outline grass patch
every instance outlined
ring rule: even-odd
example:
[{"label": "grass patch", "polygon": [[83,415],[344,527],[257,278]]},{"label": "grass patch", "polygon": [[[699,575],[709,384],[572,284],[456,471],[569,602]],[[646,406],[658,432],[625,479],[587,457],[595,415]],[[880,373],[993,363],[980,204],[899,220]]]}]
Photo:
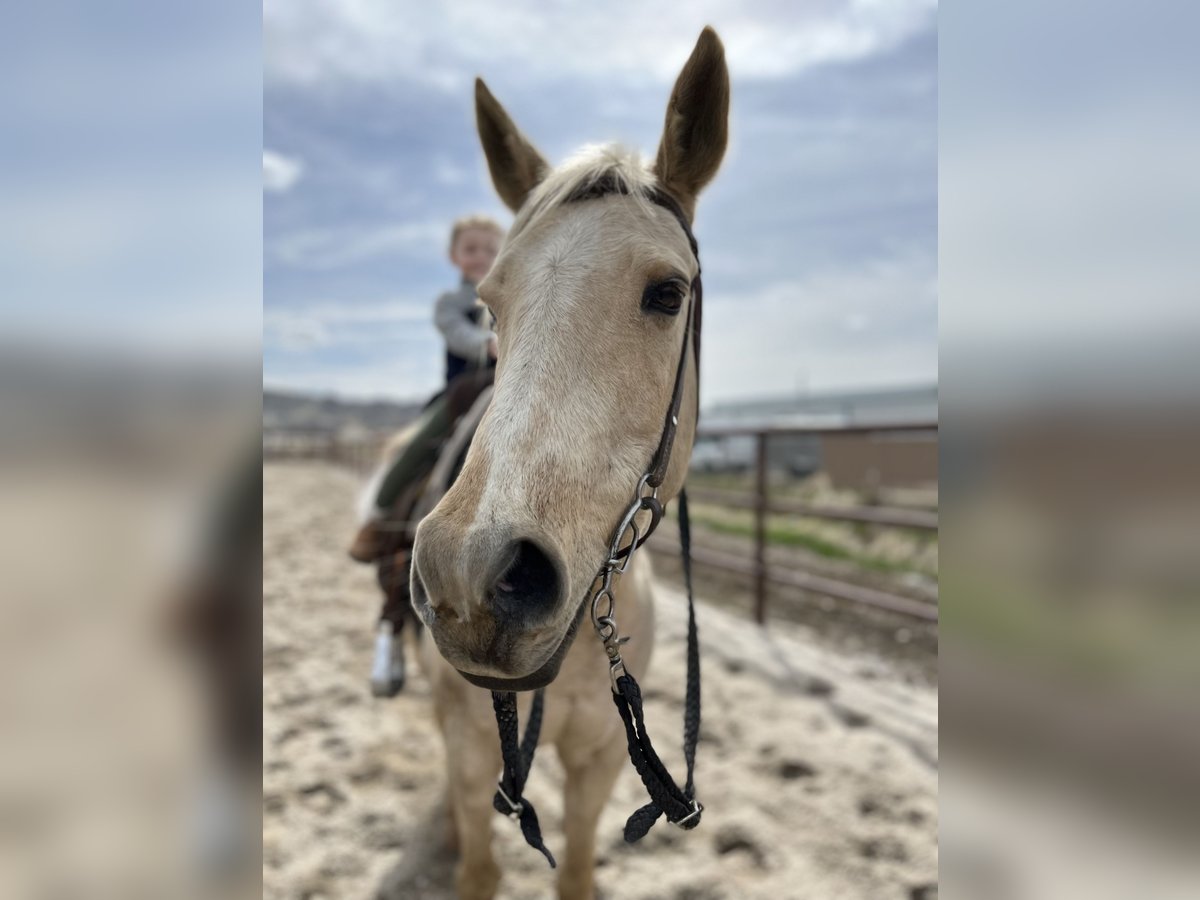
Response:
[{"label": "grass patch", "polygon": [[[803,548],[824,558],[852,563],[862,568],[885,573],[902,573],[915,572],[936,577],[936,573],[932,573],[919,566],[881,558],[853,550],[835,542],[809,532],[800,525],[773,517],[768,517],[765,534],[768,545]],[[702,511],[692,512],[692,519],[698,524],[715,532],[753,539],[754,535],[753,521],[743,516],[731,517]]]}]

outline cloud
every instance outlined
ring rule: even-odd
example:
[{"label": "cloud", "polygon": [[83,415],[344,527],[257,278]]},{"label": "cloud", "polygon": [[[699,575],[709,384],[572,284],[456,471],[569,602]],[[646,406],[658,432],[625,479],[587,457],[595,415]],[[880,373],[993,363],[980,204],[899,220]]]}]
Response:
[{"label": "cloud", "polygon": [[[1194,171],[1200,127],[1166,107],[1132,97],[1126,100],[1107,100],[1100,108],[1047,117],[1035,127],[1011,125],[982,131],[953,128],[939,175],[943,189],[941,238],[947,261],[942,277],[957,301],[948,307],[942,325],[943,340],[956,348],[1041,346],[1044,353],[1058,357],[1067,346],[1122,344],[1195,332],[1200,325],[1194,248],[1197,238],[1195,211],[1200,203],[1200,181],[1180,174]],[[1170,132],[1169,142],[1156,137]]]},{"label": "cloud", "polygon": [[459,165],[447,155],[442,154],[435,157],[433,161],[433,178],[437,183],[450,187],[466,184],[474,173],[463,166]]},{"label": "cloud", "polygon": [[[461,0],[453,4],[398,4],[385,0],[330,4],[316,0],[267,0],[264,6],[265,77],[268,84],[395,83],[408,80],[444,90],[461,90],[485,63],[495,73],[507,72],[532,77],[630,77],[665,82],[674,78],[704,25],[713,23],[725,43],[731,67],[743,78],[778,78],[821,65],[852,62],[887,51],[933,24],[936,0],[846,0],[802,5],[778,0],[739,3],[715,0],[686,5],[628,0],[602,4],[552,4],[519,0],[499,6],[484,0]],[[638,22],[670,21],[672,27],[637,27]]]},{"label": "cloud", "polygon": [[288,157],[273,151],[263,149],[263,186],[265,191],[279,193],[284,193],[291,189],[303,174],[304,166],[300,160]]},{"label": "cloud", "polygon": [[[937,381],[937,279],[935,259],[915,250],[864,264],[851,263],[802,277],[775,281],[740,295],[716,290],[706,302],[702,404],[812,390],[897,385]],[[264,344],[270,356],[269,374],[275,383],[296,388],[334,390],[347,395],[411,397],[436,388],[440,374],[438,362],[441,345],[427,301],[400,298],[365,304],[323,303],[300,309],[271,309],[264,316]]]},{"label": "cloud", "polygon": [[428,300],[418,301],[397,299],[368,303],[323,303],[300,308],[274,308],[267,311],[263,319],[264,340],[267,345],[287,351],[305,351],[323,348],[341,348],[369,343],[396,344],[415,340],[433,342],[432,308]]},{"label": "cloud", "polygon": [[285,233],[271,241],[268,251],[273,261],[297,268],[316,270],[329,270],[358,264],[383,256],[399,254],[435,259],[442,255],[449,229],[445,221],[438,220],[426,222],[408,222],[390,225],[314,228]]},{"label": "cloud", "polygon": [[866,262],[853,261],[798,278],[776,281],[740,296],[715,291],[705,310],[703,404],[741,397],[931,381],[937,379],[937,276],[935,259],[927,253],[915,251]]}]

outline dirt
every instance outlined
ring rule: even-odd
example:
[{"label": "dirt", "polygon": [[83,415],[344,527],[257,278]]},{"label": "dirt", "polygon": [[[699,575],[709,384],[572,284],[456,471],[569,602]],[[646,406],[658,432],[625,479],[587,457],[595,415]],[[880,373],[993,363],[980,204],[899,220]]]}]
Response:
[{"label": "dirt", "polygon": [[[873,664],[882,661],[890,678],[937,688],[939,636],[937,623],[885,610],[855,604],[792,587],[770,583],[765,613],[771,628],[786,623],[803,626],[809,633],[808,639],[850,658],[865,657]],[[910,597],[925,602],[937,602],[923,584],[916,590],[908,588],[906,576],[885,577],[855,572],[795,548],[772,548],[767,555],[768,565],[788,569],[798,569]],[[697,561],[693,563],[707,603],[747,620],[755,615],[756,601],[751,577],[705,565]],[[682,590],[683,580],[674,520],[665,518],[659,531],[664,541],[653,540],[647,545],[654,554],[657,575],[677,590]],[[696,528],[694,544],[751,559],[753,543],[733,536],[712,534]]]},{"label": "dirt", "polygon": [[[708,581],[700,584],[704,709],[697,769],[698,794],[706,808],[701,826],[688,833],[660,824],[639,845],[625,845],[620,834],[626,816],[645,801],[632,767],[621,777],[599,825],[597,882],[603,898],[718,900],[722,898],[935,898],[937,878],[937,688],[902,671],[885,653],[853,652],[804,625],[780,620],[761,630],[740,612],[703,603]],[[452,898],[453,858],[445,844],[443,753],[425,680],[415,671],[405,692],[390,701],[371,698],[367,683],[378,598],[372,572],[345,558],[358,479],[344,470],[317,463],[271,463],[265,469],[264,540],[263,896],[267,898]],[[665,581],[660,592],[658,650],[645,687],[649,728],[669,768],[680,770],[685,602]],[[504,875],[500,898],[553,897],[554,876],[539,855],[525,846],[514,824],[497,816],[493,830]],[[539,756],[526,793],[537,806],[551,850],[561,854],[561,770],[552,752]]]}]

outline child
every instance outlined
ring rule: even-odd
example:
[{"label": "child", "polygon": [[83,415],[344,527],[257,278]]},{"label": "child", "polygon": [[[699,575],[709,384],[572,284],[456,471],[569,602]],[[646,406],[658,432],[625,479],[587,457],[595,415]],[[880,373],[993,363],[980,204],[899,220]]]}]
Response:
[{"label": "child", "polygon": [[407,530],[387,532],[380,524],[388,516],[407,512],[396,508],[403,495],[407,504],[411,499],[411,487],[435,464],[438,450],[451,430],[456,415],[460,415],[489,380],[498,351],[489,311],[479,301],[475,286],[487,275],[497,254],[503,231],[493,219],[475,214],[455,221],[451,234],[449,258],[463,276],[459,288],[442,294],[435,303],[434,321],[446,340],[445,387],[428,405],[411,430],[413,436],[367,488],[372,498],[363,523],[350,549],[350,556],[359,562],[380,562],[380,583],[386,595],[378,629],[371,678],[372,692],[378,696],[392,696],[402,688],[405,676],[402,643],[397,639],[406,615],[410,615],[407,591]]},{"label": "child", "polygon": [[[446,341],[446,387],[462,375],[494,366],[497,350],[496,337],[490,328],[490,314],[479,301],[475,286],[486,276],[497,254],[503,231],[495,221],[480,214],[458,219],[452,227],[449,256],[462,277],[460,287],[444,293],[436,300],[434,320]],[[418,420],[413,437],[406,448],[399,453],[382,478],[372,507],[350,550],[350,556],[361,562],[373,562],[380,555],[382,534],[377,524],[388,515],[403,490],[436,460],[437,448],[448,433],[451,425],[445,390],[429,404]]]},{"label": "child", "polygon": [[459,289],[441,294],[435,305],[435,323],[446,339],[446,386],[465,371],[493,365],[496,355],[496,336],[483,320],[489,318],[487,311],[478,301],[476,286],[487,274],[497,254],[503,231],[495,221],[483,215],[472,215],[457,220],[452,227],[450,257],[463,276]]}]

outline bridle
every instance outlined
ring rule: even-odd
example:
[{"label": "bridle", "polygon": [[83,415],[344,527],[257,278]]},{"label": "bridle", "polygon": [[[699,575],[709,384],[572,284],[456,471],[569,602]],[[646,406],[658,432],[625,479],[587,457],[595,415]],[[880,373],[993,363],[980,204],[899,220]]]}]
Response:
[{"label": "bridle", "polygon": [[[651,801],[631,814],[624,828],[625,841],[632,843],[644,836],[662,814],[672,823],[688,831],[698,825],[704,808],[695,798],[694,763],[700,718],[700,678],[698,645],[691,578],[690,533],[686,491],[679,492],[679,530],[688,608],[687,680],[684,719],[684,752],[688,775],[681,791],[654,750],[645,727],[640,686],[626,669],[619,649],[629,638],[618,635],[614,581],[625,573],[638,550],[658,527],[664,512],[657,493],[668,473],[685,385],[689,344],[693,352],[697,377],[697,418],[701,315],[703,294],[699,266],[698,245],[683,209],[673,197],[659,188],[650,188],[643,196],[671,213],[683,229],[697,263],[697,273],[690,285],[687,318],[672,392],[658,446],[613,534],[606,561],[599,567],[590,598],[590,618],[607,655],[614,702],[625,727],[630,758],[648,792]],[[557,864],[544,843],[534,808],[522,795],[536,748],[544,703],[544,690],[539,688],[519,747],[515,692],[492,692],[505,770],[492,804],[497,811],[518,820],[527,843],[544,854],[552,868]],[[567,203],[614,194],[629,194],[624,182],[604,176],[567,196]],[[651,517],[643,532],[636,522],[642,512]]]}]

